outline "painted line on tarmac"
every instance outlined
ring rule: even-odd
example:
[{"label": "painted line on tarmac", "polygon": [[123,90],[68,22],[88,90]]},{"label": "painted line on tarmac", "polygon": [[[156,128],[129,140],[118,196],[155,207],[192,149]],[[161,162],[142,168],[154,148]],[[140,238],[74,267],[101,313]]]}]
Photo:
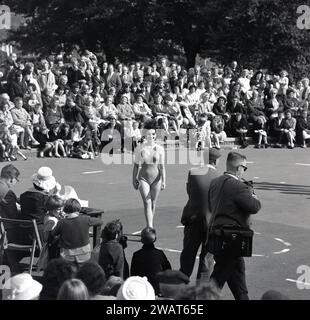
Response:
[{"label": "painted line on tarmac", "polygon": [[94,171],[82,172],[82,174],[93,174],[98,173],[102,173],[105,171],[100,170],[98,171]]},{"label": "painted line on tarmac", "polygon": [[252,177],[255,179],[260,179],[260,177]]},{"label": "painted line on tarmac", "polygon": [[280,242],[287,246],[291,246],[291,243],[285,241],[279,238],[274,238],[275,240]]},{"label": "painted line on tarmac", "polygon": [[284,279],[287,281],[292,282],[299,284],[301,284],[305,286],[310,286],[310,283],[302,281],[292,279],[286,278],[288,279]]},{"label": "painted line on tarmac", "polygon": [[291,250],[287,248],[280,251],[276,252],[273,252],[273,254],[277,254],[276,255],[289,252]]},{"label": "painted line on tarmac", "polygon": [[280,182],[280,184],[288,184],[285,182]]},{"label": "painted line on tarmac", "polygon": [[184,226],[182,225],[180,226],[176,226],[176,228],[184,228]]},{"label": "painted line on tarmac", "polygon": [[295,163],[295,165],[304,166],[310,166],[310,164],[304,163]]}]

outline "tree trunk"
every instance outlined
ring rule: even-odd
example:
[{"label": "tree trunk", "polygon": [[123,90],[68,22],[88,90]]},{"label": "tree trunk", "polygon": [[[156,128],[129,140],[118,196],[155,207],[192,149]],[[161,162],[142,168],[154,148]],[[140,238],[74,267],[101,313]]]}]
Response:
[{"label": "tree trunk", "polygon": [[195,63],[196,56],[199,51],[198,48],[198,46],[196,46],[192,43],[187,43],[189,44],[184,44],[184,48],[187,61],[187,69],[194,67]]}]

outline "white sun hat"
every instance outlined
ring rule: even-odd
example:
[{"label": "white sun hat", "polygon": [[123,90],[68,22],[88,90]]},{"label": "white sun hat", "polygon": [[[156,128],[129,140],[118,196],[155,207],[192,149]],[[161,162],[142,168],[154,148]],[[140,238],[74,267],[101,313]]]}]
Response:
[{"label": "white sun hat", "polygon": [[9,278],[5,283],[3,289],[3,300],[32,300],[38,298],[43,286],[37,281],[32,278],[30,274],[26,273],[22,273]]},{"label": "white sun hat", "polygon": [[117,296],[117,300],[155,300],[155,292],[152,286],[148,281],[146,277],[132,276],[127,279],[123,284],[118,291]]},{"label": "white sun hat", "polygon": [[52,171],[53,170],[48,167],[40,167],[37,173],[35,173],[32,177],[32,181],[34,185],[48,192],[54,189],[55,188],[57,183]]}]

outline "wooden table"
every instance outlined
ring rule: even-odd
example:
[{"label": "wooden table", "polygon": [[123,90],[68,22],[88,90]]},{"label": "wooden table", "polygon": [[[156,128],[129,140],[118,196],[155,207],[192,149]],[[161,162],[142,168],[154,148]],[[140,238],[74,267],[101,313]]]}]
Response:
[{"label": "wooden table", "polygon": [[[91,217],[98,218],[102,220],[103,220],[103,216],[104,212],[102,209],[90,208],[86,207],[82,207],[81,212],[83,214],[85,214]],[[95,246],[100,243],[101,229],[101,225],[96,225],[94,226],[93,227],[93,248],[97,247]]]}]

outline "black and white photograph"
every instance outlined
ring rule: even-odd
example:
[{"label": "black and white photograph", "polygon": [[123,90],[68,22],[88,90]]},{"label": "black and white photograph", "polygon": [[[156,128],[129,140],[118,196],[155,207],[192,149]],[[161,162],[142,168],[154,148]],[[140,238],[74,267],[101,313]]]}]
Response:
[{"label": "black and white photograph", "polygon": [[[310,3],[305,0],[47,0],[6,0],[0,4],[0,304],[10,300],[105,300],[102,316],[147,319],[149,315],[206,316],[214,301],[260,300],[310,300]],[[118,301],[131,300],[133,304],[125,305]]]}]

